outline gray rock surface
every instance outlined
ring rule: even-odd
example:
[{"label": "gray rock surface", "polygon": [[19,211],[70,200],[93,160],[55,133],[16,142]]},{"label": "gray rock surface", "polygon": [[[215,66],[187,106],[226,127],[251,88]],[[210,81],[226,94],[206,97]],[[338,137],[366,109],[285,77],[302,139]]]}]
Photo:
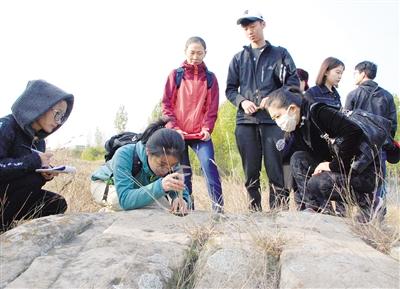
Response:
[{"label": "gray rock surface", "polygon": [[177,217],[158,209],[144,209],[125,212],[82,214],[46,217],[28,222],[0,236],[0,288],[112,288],[116,289],[133,288],[183,288],[176,285],[185,284],[194,288],[377,288],[399,288],[399,262],[394,259],[375,250],[356,237],[342,219],[316,214],[289,212],[272,215],[263,214],[241,215],[226,215],[217,219],[204,212],[197,212],[185,217]]},{"label": "gray rock surface", "polygon": [[399,288],[400,284],[399,278],[400,270],[399,262],[369,246],[353,234],[343,219],[335,217],[305,213],[303,214],[289,214],[278,217],[277,222],[284,231],[284,235],[291,240],[285,247],[281,255],[281,275],[280,288]]}]

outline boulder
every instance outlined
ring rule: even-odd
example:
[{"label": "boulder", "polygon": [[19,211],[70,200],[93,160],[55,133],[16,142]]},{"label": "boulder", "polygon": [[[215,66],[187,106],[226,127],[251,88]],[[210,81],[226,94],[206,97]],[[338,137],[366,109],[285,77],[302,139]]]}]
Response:
[{"label": "boulder", "polygon": [[184,217],[175,216],[163,209],[143,209],[124,212],[70,214],[45,217],[27,222],[1,235],[0,266],[0,288],[152,288],[351,288],[399,288],[399,265],[398,261],[373,249],[354,234],[343,219],[324,215],[298,212],[287,212],[276,214],[259,213],[238,215],[212,215],[208,212],[196,212]]}]

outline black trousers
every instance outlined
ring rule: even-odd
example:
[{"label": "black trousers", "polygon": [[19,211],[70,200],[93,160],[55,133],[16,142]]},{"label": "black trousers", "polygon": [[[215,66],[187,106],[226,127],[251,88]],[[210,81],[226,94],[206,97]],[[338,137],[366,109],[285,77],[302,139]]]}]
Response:
[{"label": "black trousers", "polygon": [[333,172],[324,172],[314,176],[312,174],[320,161],[307,152],[299,151],[293,154],[290,162],[294,178],[297,185],[297,190],[295,194],[296,203],[301,205],[304,204],[306,208],[311,208],[315,210],[322,210],[322,208],[329,207],[328,201],[336,201],[340,203],[345,202],[351,202],[357,205],[364,211],[369,211],[373,202],[374,193],[379,184],[379,180],[372,164],[365,171],[360,174],[352,174],[350,177],[343,173]]},{"label": "black trousers", "polygon": [[5,184],[0,184],[0,214],[1,222],[0,227],[3,231],[7,230],[14,220],[29,219],[56,214],[64,213],[67,208],[66,200],[61,196],[55,193],[41,189],[45,182],[41,175],[36,173],[32,173],[25,176],[21,179],[17,179]]},{"label": "black trousers", "polygon": [[276,149],[276,142],[283,137],[283,132],[279,127],[273,124],[237,124],[235,132],[236,142],[241,156],[243,169],[245,174],[245,185],[250,198],[250,210],[262,210],[261,202],[260,183],[260,175],[263,156],[264,158],[264,163],[269,182],[269,188],[270,192],[269,203],[271,209],[288,205],[288,191],[284,189],[284,181],[282,165],[282,154]]}]

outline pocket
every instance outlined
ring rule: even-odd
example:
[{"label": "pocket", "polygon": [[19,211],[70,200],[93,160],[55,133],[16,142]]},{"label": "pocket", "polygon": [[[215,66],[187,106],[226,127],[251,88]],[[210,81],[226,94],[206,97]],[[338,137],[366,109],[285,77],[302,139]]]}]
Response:
[{"label": "pocket", "polygon": [[273,78],[275,81],[274,73],[276,69],[277,64],[276,63],[272,65],[263,65],[261,69],[261,71],[260,80],[261,84],[266,84],[270,83]]}]

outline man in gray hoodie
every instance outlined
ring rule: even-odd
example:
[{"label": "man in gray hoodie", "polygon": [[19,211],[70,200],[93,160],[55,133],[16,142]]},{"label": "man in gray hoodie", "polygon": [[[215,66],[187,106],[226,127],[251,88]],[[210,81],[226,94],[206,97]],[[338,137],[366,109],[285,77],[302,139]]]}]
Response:
[{"label": "man in gray hoodie", "polygon": [[42,80],[29,81],[25,90],[12,106],[12,113],[0,119],[0,215],[1,221],[0,230],[8,230],[14,220],[28,219],[55,214],[64,213],[68,207],[64,197],[41,188],[56,175],[52,173],[39,173],[34,170],[49,166],[53,155],[46,151],[45,137],[53,133],[66,121],[70,114],[73,106],[74,98],[72,94],[67,93],[55,86]]}]

